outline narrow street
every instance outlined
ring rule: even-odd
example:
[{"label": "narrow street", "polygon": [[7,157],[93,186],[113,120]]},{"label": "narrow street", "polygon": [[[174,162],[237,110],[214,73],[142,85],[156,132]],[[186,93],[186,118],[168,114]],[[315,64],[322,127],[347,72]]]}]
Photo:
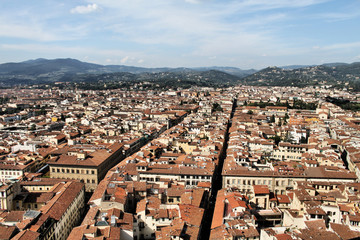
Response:
[{"label": "narrow street", "polygon": [[225,134],[225,138],[223,148],[223,150],[219,158],[219,162],[212,179],[212,187],[211,194],[209,200],[209,204],[207,209],[205,209],[204,218],[202,227],[201,232],[201,239],[209,239],[210,237],[212,219],[213,217],[216,200],[217,193],[222,187],[222,172],[224,161],[226,157],[229,137],[229,130],[232,125],[232,117],[233,119],[235,109],[237,103],[235,98],[232,109],[232,110]]}]

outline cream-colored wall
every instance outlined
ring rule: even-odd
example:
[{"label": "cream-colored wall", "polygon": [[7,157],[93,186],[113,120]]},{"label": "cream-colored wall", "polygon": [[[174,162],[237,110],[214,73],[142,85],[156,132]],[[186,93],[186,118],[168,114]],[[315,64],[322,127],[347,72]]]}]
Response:
[{"label": "cream-colored wall", "polygon": [[66,240],[72,229],[75,225],[79,223],[80,219],[80,209],[84,208],[84,201],[85,197],[83,189],[76,197],[70,206],[60,220],[55,224],[54,229],[55,229],[54,233],[55,239],[64,240]]},{"label": "cream-colored wall", "polygon": [[[187,176],[181,175],[177,175],[157,174],[150,174],[145,172],[141,172],[139,173],[140,177],[140,181],[143,181],[157,183],[156,179],[157,177],[162,178],[175,180],[180,181],[184,181],[185,183],[189,180],[190,184],[184,184],[187,185],[197,186],[198,182],[211,182],[212,176],[201,176],[185,175]],[[186,177],[189,176],[189,178]]]},{"label": "cream-colored wall", "polygon": [[85,187],[86,191],[94,191],[96,187],[98,184],[98,170],[93,168],[87,168],[65,167],[52,167],[51,165],[50,170],[50,177],[53,178],[63,178],[68,179],[81,180],[85,183]]},{"label": "cream-colored wall", "polygon": [[284,194],[286,190],[286,188],[292,188],[293,186],[293,182],[296,181],[300,181],[305,179],[297,179],[282,177],[283,178],[271,177],[265,177],[257,176],[255,172],[254,171],[254,176],[223,176],[223,188],[236,187],[240,189],[240,191],[250,193],[252,190],[252,186],[255,185],[265,185],[269,186],[269,190],[273,192],[275,192],[279,194]]},{"label": "cream-colored wall", "polygon": [[35,186],[23,186],[23,188],[30,192],[47,192],[54,186],[52,185],[37,185]]},{"label": "cream-colored wall", "polygon": [[301,229],[305,228],[305,224],[304,219],[305,221],[304,217],[299,217],[293,218],[290,213],[286,210],[285,210],[283,214],[283,222],[282,226],[287,227],[295,228],[299,228]]}]

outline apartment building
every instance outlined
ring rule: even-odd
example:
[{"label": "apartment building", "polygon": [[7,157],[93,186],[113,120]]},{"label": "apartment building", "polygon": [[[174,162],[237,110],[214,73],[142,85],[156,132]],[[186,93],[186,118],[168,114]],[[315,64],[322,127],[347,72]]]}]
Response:
[{"label": "apartment building", "polygon": [[49,161],[50,173],[50,178],[60,178],[80,180],[85,183],[86,191],[93,191],[101,180],[103,179],[109,169],[118,163],[123,159],[123,144],[115,143],[104,149],[97,149],[92,152],[81,151],[77,152],[68,152],[54,159]]}]

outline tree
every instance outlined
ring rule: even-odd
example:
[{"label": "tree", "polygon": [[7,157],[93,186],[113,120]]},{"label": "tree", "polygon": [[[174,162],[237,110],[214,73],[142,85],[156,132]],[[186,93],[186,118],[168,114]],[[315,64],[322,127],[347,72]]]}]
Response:
[{"label": "tree", "polygon": [[281,137],[277,135],[274,137],[274,141],[277,146],[281,140]]},{"label": "tree", "polygon": [[285,116],[283,119],[283,124],[286,125],[287,124],[287,120]]},{"label": "tree", "polygon": [[273,114],[270,118],[270,122],[273,123],[275,123],[275,116]]},{"label": "tree", "polygon": [[216,103],[213,103],[212,110],[212,112],[220,111],[221,113],[223,111],[222,106],[221,108],[220,104]]}]

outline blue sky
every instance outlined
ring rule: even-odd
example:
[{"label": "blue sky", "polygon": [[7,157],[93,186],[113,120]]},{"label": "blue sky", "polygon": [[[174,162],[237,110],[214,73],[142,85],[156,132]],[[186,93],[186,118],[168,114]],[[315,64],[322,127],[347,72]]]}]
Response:
[{"label": "blue sky", "polygon": [[149,67],[189,67],[212,66],[232,66],[244,69],[299,64],[319,64],[331,62],[360,62],[360,1],[356,0],[235,0],[231,1],[223,0],[91,0],[87,1],[69,0],[60,1],[50,0],[1,0],[0,15],[0,62],[15,62],[39,58],[74,58],[84,61],[102,64],[118,64]]}]

